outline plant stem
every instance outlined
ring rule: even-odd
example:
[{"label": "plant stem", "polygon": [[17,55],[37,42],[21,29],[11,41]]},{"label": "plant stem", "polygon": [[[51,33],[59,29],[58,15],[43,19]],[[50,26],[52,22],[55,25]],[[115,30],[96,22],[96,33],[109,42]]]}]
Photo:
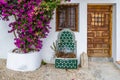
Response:
[{"label": "plant stem", "polygon": [[[17,36],[15,32],[15,29],[13,32],[15,38],[17,38]],[[14,17],[16,21],[17,19],[16,15],[15,14]]]},{"label": "plant stem", "polygon": [[14,37],[17,38],[15,31],[13,31]]}]

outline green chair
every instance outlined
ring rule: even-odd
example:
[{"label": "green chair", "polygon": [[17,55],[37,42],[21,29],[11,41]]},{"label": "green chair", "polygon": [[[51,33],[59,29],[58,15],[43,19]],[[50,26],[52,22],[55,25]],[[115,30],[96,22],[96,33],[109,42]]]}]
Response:
[{"label": "green chair", "polygon": [[[63,30],[60,32],[59,32],[57,41],[56,42],[56,46],[57,52],[64,52],[66,54],[74,53],[76,55],[77,50],[76,45],[75,36],[73,32],[69,29],[65,29]],[[78,62],[77,58],[56,58],[55,61],[55,66],[56,68],[67,69],[76,69],[77,68],[77,64]]]}]

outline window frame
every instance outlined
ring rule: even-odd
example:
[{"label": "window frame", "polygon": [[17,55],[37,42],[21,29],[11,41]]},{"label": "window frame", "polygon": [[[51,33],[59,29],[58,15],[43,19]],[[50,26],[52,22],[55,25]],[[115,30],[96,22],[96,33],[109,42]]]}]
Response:
[{"label": "window frame", "polygon": [[[75,31],[78,32],[78,22],[79,20],[78,19],[79,19],[78,13],[79,14],[78,10],[79,11],[79,3],[62,4],[58,5],[58,7],[60,6],[62,6],[62,7],[66,7],[66,9],[69,7],[72,7],[75,8],[75,28],[74,29],[68,28],[71,29],[72,31]],[[62,30],[62,29],[59,29],[59,20],[61,19],[59,18],[59,9],[58,8],[56,8],[56,31],[59,31]],[[68,14],[68,11],[66,10],[67,11],[65,14],[66,15]],[[65,17],[66,18],[66,17]],[[68,19],[67,20],[68,20]],[[67,22],[68,23],[68,22]],[[67,27],[66,28],[67,28]],[[63,29],[64,29],[64,28]]]}]

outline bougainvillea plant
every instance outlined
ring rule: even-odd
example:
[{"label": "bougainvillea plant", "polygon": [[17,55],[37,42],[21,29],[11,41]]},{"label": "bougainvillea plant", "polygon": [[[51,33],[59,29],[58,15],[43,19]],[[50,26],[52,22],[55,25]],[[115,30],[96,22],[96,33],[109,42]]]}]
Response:
[{"label": "bougainvillea plant", "polygon": [[[15,44],[19,50],[25,53],[35,50],[35,51],[39,51],[42,47],[42,42],[43,38],[46,38],[49,32],[50,26],[50,21],[52,18],[53,12],[56,7],[60,4],[61,0],[0,0],[0,19],[1,19],[5,21],[9,21],[9,17],[12,16],[14,16],[15,20],[9,24],[9,27],[11,27],[11,30],[7,32],[9,32],[9,33],[13,32],[15,37]],[[66,1],[71,1],[69,0],[63,0]]]}]

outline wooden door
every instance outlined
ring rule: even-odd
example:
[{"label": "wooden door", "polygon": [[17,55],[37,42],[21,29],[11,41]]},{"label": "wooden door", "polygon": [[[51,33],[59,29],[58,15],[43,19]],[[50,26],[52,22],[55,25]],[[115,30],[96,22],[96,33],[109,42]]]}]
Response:
[{"label": "wooden door", "polygon": [[112,6],[110,5],[88,5],[88,15],[87,13],[88,19],[87,24],[88,28],[87,33],[87,48],[88,56],[93,57],[110,57],[111,55],[111,47],[112,43],[111,42],[112,38],[111,40],[112,32]]}]

